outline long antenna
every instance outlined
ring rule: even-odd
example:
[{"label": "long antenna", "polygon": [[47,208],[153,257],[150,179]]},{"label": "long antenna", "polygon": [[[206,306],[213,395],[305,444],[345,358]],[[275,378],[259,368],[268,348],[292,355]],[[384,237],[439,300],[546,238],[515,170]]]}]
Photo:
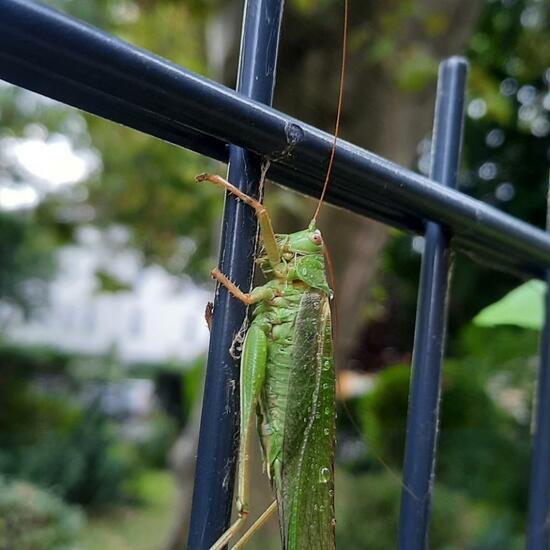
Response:
[{"label": "long antenna", "polygon": [[340,127],[340,121],[343,103],[344,83],[346,70],[347,48],[348,20],[348,0],[344,0],[344,20],[343,25],[344,29],[343,33],[342,50],[342,56],[338,105],[335,126],[334,137],[326,175],[322,191],[313,219],[317,220],[328,186],[330,180]]}]

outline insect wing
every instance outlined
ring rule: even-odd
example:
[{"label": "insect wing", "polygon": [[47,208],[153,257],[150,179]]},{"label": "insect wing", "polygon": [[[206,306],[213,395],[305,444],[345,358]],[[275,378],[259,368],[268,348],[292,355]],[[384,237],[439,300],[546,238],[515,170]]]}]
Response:
[{"label": "insect wing", "polygon": [[284,545],[285,550],[329,550],[335,548],[334,487],[335,405],[335,383],[330,311],[327,295],[313,288],[304,293],[296,321],[292,350],[292,369],[290,373],[283,446],[282,491],[280,506],[280,519],[283,531]]}]

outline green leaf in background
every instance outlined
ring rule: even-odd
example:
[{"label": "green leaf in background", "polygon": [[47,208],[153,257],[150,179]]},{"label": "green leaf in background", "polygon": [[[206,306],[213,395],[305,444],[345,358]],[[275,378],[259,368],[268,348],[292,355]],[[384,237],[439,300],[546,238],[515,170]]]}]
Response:
[{"label": "green leaf in background", "polygon": [[501,325],[513,325],[528,329],[541,330],[544,320],[544,298],[546,290],[546,284],[542,281],[532,280],[518,287],[493,304],[490,305],[479,312],[473,321],[475,325],[486,327]]}]

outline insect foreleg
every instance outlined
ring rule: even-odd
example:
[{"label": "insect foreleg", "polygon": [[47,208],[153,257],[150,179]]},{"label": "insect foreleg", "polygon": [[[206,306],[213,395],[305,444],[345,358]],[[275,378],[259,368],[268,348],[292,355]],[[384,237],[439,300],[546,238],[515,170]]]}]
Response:
[{"label": "insect foreleg", "polygon": [[279,248],[276,241],[275,235],[268,212],[260,202],[245,194],[232,184],[217,175],[203,174],[196,177],[196,181],[200,182],[207,181],[221,188],[230,192],[245,203],[254,208],[260,226],[261,236],[267,255],[272,266],[278,265],[281,260]]},{"label": "insect foreleg", "polygon": [[238,287],[216,268],[211,271],[211,276],[215,279],[227,289],[230,294],[247,305],[251,305],[263,300],[270,300],[274,298],[275,294],[274,290],[265,286],[257,287],[250,293],[243,293]]},{"label": "insect foreleg", "polygon": [[253,324],[250,328],[245,338],[241,363],[240,384],[240,440],[239,445],[236,506],[239,517],[211,548],[211,550],[221,550],[236,533],[242,529],[249,513],[249,454],[250,440],[253,430],[252,420],[254,416],[255,408],[265,377],[267,357],[267,337],[261,329]]}]

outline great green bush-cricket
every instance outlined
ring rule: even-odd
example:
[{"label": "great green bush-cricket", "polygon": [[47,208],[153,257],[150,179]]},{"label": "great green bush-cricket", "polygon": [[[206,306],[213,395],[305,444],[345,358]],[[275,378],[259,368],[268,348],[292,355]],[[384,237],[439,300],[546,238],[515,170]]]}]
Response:
[{"label": "great green bush-cricket", "polygon": [[275,234],[268,213],[261,203],[246,195],[219,176],[204,174],[197,177],[198,182],[207,181],[224,189],[254,209],[259,222],[261,247],[257,262],[269,282],[247,293],[243,292],[216,268],[212,272],[213,277],[237,299],[253,307],[252,320],[244,338],[240,367],[240,436],[238,460],[236,506],[238,518],[210,549],[221,550],[243,528],[249,514],[249,457],[253,420],[256,415],[265,469],[276,499],[233,548],[241,548],[271,514],[278,510],[283,550],[330,550],[335,548],[334,480],[335,422],[335,371],[330,304],[332,293],[327,280],[325,264],[326,250],[321,233],[316,227],[316,221],[328,184],[336,148],[342,102],[345,65],[348,5],[344,0],[344,35],[339,99],[334,138],[322,193],[314,216],[307,229],[289,234]]}]

